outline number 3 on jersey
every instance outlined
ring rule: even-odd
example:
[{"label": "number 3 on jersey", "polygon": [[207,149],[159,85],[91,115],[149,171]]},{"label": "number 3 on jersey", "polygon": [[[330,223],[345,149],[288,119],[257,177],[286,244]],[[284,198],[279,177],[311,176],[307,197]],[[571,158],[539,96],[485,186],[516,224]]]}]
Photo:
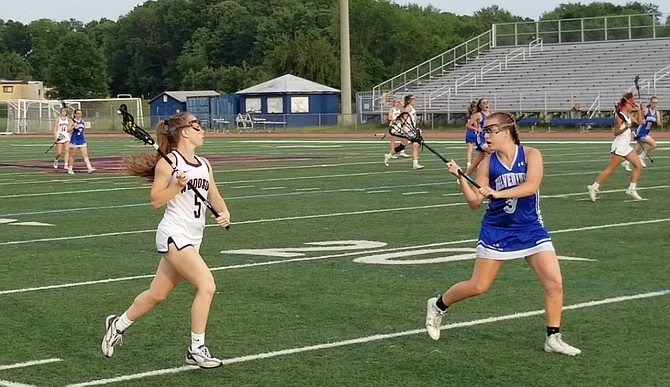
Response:
[{"label": "number 3 on jersey", "polygon": [[511,214],[515,212],[517,205],[518,198],[511,198],[506,200],[506,206],[504,207],[504,211],[509,214]]}]

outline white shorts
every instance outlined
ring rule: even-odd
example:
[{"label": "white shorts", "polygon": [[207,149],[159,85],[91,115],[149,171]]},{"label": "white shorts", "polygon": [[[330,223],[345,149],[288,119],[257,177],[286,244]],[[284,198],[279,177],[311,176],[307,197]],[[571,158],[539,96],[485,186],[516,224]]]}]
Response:
[{"label": "white shorts", "polygon": [[165,228],[159,227],[156,234],[156,248],[159,253],[164,254],[168,252],[168,246],[171,242],[179,251],[188,246],[193,246],[198,252],[203,238],[195,239],[176,232],[171,232]]},{"label": "white shorts", "polygon": [[70,142],[70,134],[66,132],[67,133],[59,133],[58,138],[59,139],[55,142],[58,144],[61,144]]},{"label": "white shorts", "polygon": [[86,143],[80,144],[76,144],[70,143],[69,146],[69,148],[82,148],[87,147],[87,145]]},{"label": "white shorts", "polygon": [[622,139],[617,138],[612,144],[610,153],[612,153],[622,157],[625,157],[633,151],[633,149],[628,140],[624,138]]}]

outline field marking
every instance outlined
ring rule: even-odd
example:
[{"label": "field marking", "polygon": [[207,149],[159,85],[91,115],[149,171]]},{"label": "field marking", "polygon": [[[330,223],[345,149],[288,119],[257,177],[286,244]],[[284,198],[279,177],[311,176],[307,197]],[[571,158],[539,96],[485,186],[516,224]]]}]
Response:
[{"label": "field marking", "polygon": [[38,365],[46,364],[63,361],[62,359],[58,358],[49,358],[51,359],[46,359],[40,360],[30,361],[19,363],[8,365],[0,365],[0,371],[2,371],[10,369],[20,368]]},{"label": "field marking", "polygon": [[[312,257],[304,257],[269,261],[265,261],[209,268],[212,271],[217,271],[238,269],[298,262],[306,262],[366,254],[372,254],[394,252],[460,244],[477,242],[477,238],[453,241],[432,243],[428,244],[391,248],[335,254]],[[87,281],[35,287],[13,289],[0,291],[0,296],[4,295],[22,293],[45,290],[58,289],[82,286],[126,281],[138,279],[145,279],[152,278],[155,274],[147,274],[145,275],[139,275]],[[571,232],[611,228],[614,227],[624,227],[666,222],[670,221],[670,218],[663,218],[654,220],[638,221],[573,228],[550,231],[550,234],[557,234]]]},{"label": "field marking", "polygon": [[18,383],[10,381],[0,379],[0,386],[5,387],[35,387],[37,386],[26,384]]},{"label": "field marking", "polygon": [[281,186],[278,186],[274,187],[270,187],[260,188],[260,190],[277,190],[286,189],[286,187]]},{"label": "field marking", "polygon": [[368,194],[383,193],[387,193],[392,192],[389,190],[374,190],[370,191],[365,191],[364,193]]},{"label": "field marking", "polygon": [[415,195],[426,194],[431,193],[428,191],[416,191],[412,192],[406,192],[400,193],[403,195]]},{"label": "field marking", "polygon": [[[274,351],[225,359],[222,362],[224,366],[234,364],[296,354],[300,353],[349,346],[426,333],[426,328],[417,329],[383,334],[378,334],[340,341]],[[182,366],[126,375],[105,379],[99,379],[81,383],[67,385],[66,387],[83,387],[108,384],[140,379],[150,377],[178,373],[199,368],[194,366]],[[452,323],[442,326],[439,330],[449,330],[530,317],[545,314],[544,310],[531,310],[533,311],[522,312],[462,322]],[[591,301],[564,306],[562,310],[574,310],[610,304],[661,296],[670,294],[670,289],[627,296],[622,296]]]}]

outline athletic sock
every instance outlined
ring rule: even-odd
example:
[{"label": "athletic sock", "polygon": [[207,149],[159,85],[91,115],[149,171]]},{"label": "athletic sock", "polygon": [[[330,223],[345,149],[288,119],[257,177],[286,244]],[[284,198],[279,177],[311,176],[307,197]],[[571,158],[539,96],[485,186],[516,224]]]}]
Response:
[{"label": "athletic sock", "polygon": [[630,183],[629,188],[631,190],[636,190],[636,183]]},{"label": "athletic sock", "polygon": [[116,328],[118,332],[122,332],[126,330],[128,327],[134,323],[134,321],[129,319],[126,311],[115,321],[115,328]]},{"label": "athletic sock", "polygon": [[597,190],[599,188],[600,184],[596,182],[595,181],[592,185],[593,188]]},{"label": "athletic sock", "polygon": [[437,300],[436,303],[437,308],[442,311],[445,312],[448,307],[448,305],[444,304],[443,300],[442,299],[442,295],[440,295]]},{"label": "athletic sock", "polygon": [[639,158],[643,161],[644,161],[646,157],[646,153],[644,152],[643,152],[639,154]]},{"label": "athletic sock", "polygon": [[200,347],[204,345],[205,341],[205,333],[199,334],[198,334],[191,332],[191,350],[193,351]]},{"label": "athletic sock", "polygon": [[560,328],[558,327],[553,327],[547,326],[547,336],[550,336],[554,334],[560,333]]}]

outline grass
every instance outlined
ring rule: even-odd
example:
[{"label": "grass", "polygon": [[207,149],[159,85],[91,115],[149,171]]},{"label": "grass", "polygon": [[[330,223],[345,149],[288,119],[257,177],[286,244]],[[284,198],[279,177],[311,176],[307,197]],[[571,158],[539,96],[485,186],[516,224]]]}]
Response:
[{"label": "grass", "polygon": [[[446,330],[436,343],[423,332],[373,340],[375,336],[422,329],[426,299],[471,275],[472,259],[431,263],[422,261],[471,253],[484,209],[468,211],[454,182],[438,159],[424,151],[420,158],[426,169],[414,173],[408,160],[394,160],[388,169],[380,162],[388,142],[371,139],[208,138],[200,153],[211,160],[219,187],[227,199],[235,223],[229,231],[208,226],[201,252],[212,269],[218,286],[208,326],[207,343],[216,355],[231,362],[222,369],[207,371],[181,369],[189,335],[189,308],[194,290],[182,283],[167,301],[131,327],[113,359],[104,359],[98,350],[105,315],[124,311],[135,295],[147,287],[157,264],[153,232],[163,213],[149,207],[147,182],[116,173],[120,155],[137,152],[140,147],[128,138],[90,138],[89,149],[98,170],[95,174],[54,172],[44,138],[1,138],[0,219],[53,224],[49,226],[1,224],[0,323],[0,387],[12,382],[42,386],[58,386],[133,375],[115,383],[124,386],[442,386],[446,385],[621,386],[664,386],[670,384],[670,356],[664,343],[670,315],[669,294],[564,311],[563,329],[566,341],[584,350],[576,359],[543,353],[544,315],[488,322],[483,319],[542,309],[542,294],[535,276],[522,259],[505,263],[492,289],[485,295],[453,306],[443,323],[472,322],[466,326]],[[598,202],[588,202],[585,188],[607,163],[608,140],[572,141],[527,141],[544,152],[543,215],[560,256],[586,258],[590,261],[562,260],[566,305],[669,290],[667,255],[670,211],[663,203],[668,191],[668,161],[667,140],[654,154],[656,162],[644,171],[640,184],[641,202],[630,202],[624,193],[629,175],[620,169],[603,186]],[[406,251],[407,265],[359,263],[353,259]],[[443,153],[461,158],[465,151],[460,140],[430,140]],[[351,245],[336,251],[305,244],[326,241],[370,241],[380,245]],[[234,251],[244,249],[289,249],[283,257]],[[2,366],[51,358],[62,359],[52,363],[8,369]],[[262,359],[260,354],[296,348],[295,352]],[[336,347],[308,350],[311,345],[341,343]],[[159,370],[175,373],[138,375]],[[368,339],[348,344],[339,342],[360,338]]]}]

